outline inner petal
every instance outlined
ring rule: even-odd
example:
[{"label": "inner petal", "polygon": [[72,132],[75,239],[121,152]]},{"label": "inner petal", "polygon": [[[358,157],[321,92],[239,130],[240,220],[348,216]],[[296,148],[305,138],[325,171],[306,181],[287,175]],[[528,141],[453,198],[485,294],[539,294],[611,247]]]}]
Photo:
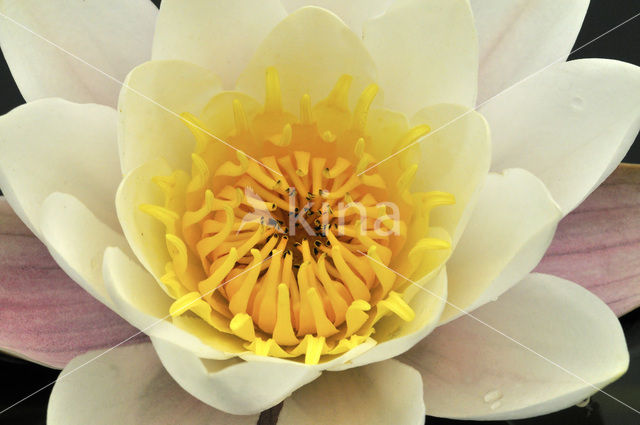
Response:
[{"label": "inner petal", "polygon": [[[324,356],[342,354],[373,336],[377,322],[392,314],[408,322],[416,317],[406,298],[406,283],[393,270],[405,276],[426,275],[440,266],[446,257],[437,253],[450,249],[449,237],[435,238],[429,228],[429,214],[433,208],[454,203],[453,195],[443,192],[410,193],[410,188],[418,166],[418,156],[408,150],[389,161],[391,166],[369,168],[376,163],[370,135],[366,133],[368,110],[378,90],[374,84],[365,89],[352,112],[347,104],[351,77],[342,76],[327,98],[313,106],[308,95],[301,95],[299,117],[282,109],[278,72],[270,67],[266,73],[266,102],[258,112],[245,110],[246,101],[224,94],[235,125],[225,134],[210,134],[205,116],[224,116],[227,112],[204,114],[204,121],[187,113],[182,117],[196,139],[190,176],[180,170],[153,180],[165,193],[165,205],[143,205],[139,208],[166,226],[166,248],[170,258],[161,281],[175,300],[169,311],[174,319],[187,315],[200,318],[211,327],[244,340],[246,349],[262,355],[299,359],[314,365]],[[423,124],[388,142],[397,150],[423,136],[430,130]],[[219,136],[236,148],[235,158],[220,147]],[[215,97],[211,104],[223,106]]]}]

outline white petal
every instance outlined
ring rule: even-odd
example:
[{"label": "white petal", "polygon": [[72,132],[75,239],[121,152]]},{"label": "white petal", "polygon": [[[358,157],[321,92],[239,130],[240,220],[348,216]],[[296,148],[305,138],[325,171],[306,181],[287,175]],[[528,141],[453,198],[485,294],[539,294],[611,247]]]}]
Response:
[{"label": "white petal", "polygon": [[530,78],[492,100],[481,108],[492,129],[494,151],[492,163],[492,170],[516,167],[527,169],[535,174],[546,184],[565,214],[571,211],[611,173],[622,159],[632,143],[640,127],[640,68],[626,63],[601,59],[586,59],[557,64]]},{"label": "white petal", "polygon": [[366,85],[375,81],[376,72],[374,63],[362,42],[345,24],[333,14],[323,9],[312,7],[306,7],[293,13],[275,27],[258,48],[249,64],[238,80],[237,89],[257,99],[263,99],[265,92],[265,70],[272,65],[278,70],[282,95],[282,100],[285,110],[295,113],[299,111],[300,99],[305,94],[309,94],[313,103],[325,99],[341,75],[350,73],[354,78],[350,91],[352,106]]},{"label": "white petal", "polygon": [[383,16],[365,23],[363,39],[378,66],[380,82],[385,94],[385,106],[411,115],[423,107],[438,103],[455,103],[471,107],[475,104],[477,86],[478,48],[471,10],[467,0],[405,0],[396,2]]},{"label": "white petal", "polygon": [[58,264],[71,278],[96,298],[110,307],[113,305],[105,289],[102,274],[102,264],[104,252],[107,246],[116,246],[129,252],[127,243],[123,235],[114,231],[97,218],[81,201],[71,195],[56,192],[48,196],[42,204],[40,221],[43,241]]},{"label": "white petal", "polygon": [[158,283],[150,274],[117,248],[110,247],[105,250],[103,266],[104,285],[118,313],[131,324],[150,336],[172,342],[202,358],[219,359],[226,359],[234,356],[234,353],[222,351],[234,347],[227,344],[228,336],[221,335],[214,328],[210,329],[211,334],[218,338],[218,349],[204,343],[194,335],[176,327],[170,322],[169,309],[173,300],[163,292]]},{"label": "white petal", "polygon": [[139,344],[100,351],[92,351],[77,357],[68,364],[56,382],[49,401],[47,420],[47,425],[82,425],[86,424],[103,425],[152,425],[161,424],[202,425],[256,425],[259,416],[235,416],[224,413],[202,403],[181,389],[166,372],[158,360],[151,344]]},{"label": "white petal", "polygon": [[540,415],[566,408],[579,402],[622,375],[628,369],[629,357],[622,329],[614,313],[597,297],[577,284],[550,275],[532,274],[496,301],[471,313],[486,325],[470,317],[464,317],[440,328],[400,359],[422,373],[424,387],[424,398],[427,414],[442,417],[488,420],[514,419]]},{"label": "white petal", "polygon": [[297,391],[285,401],[277,422],[278,425],[321,424],[379,425],[397,424],[408,425],[422,425],[425,419],[425,409],[422,400],[422,380],[417,371],[397,361],[390,360],[344,372],[327,372],[315,381]]},{"label": "white petal", "polygon": [[480,56],[478,103],[485,101],[517,82],[553,63],[565,61],[576,39],[587,10],[589,0],[471,0],[479,40]]},{"label": "white petal", "polygon": [[289,13],[291,13],[299,8],[309,5],[313,5],[327,9],[339,16],[351,29],[357,35],[361,35],[364,22],[374,17],[381,15],[387,10],[394,0],[352,0],[348,1],[340,0],[282,0],[283,4]]},{"label": "white petal", "polygon": [[60,99],[44,99],[18,107],[0,118],[0,186],[14,210],[36,235],[40,235],[39,217],[41,204],[50,193],[58,191],[71,194],[79,199],[102,221],[114,229],[119,228],[113,200],[120,177],[116,137],[116,114],[113,109],[102,105],[76,104]]},{"label": "white petal", "polygon": [[293,391],[317,378],[321,373],[319,368],[291,361],[283,361],[277,358],[265,357],[248,361],[238,359],[224,360],[212,360],[202,359],[169,342],[151,337],[153,344],[165,368],[186,391],[202,401],[221,410],[234,414],[254,414],[274,406],[290,395]]},{"label": "white petal", "polygon": [[166,248],[166,229],[159,221],[139,209],[141,204],[164,205],[164,193],[152,182],[152,178],[158,176],[167,176],[172,173],[172,169],[164,159],[156,159],[137,168],[124,177],[117,192],[115,201],[118,217],[124,234],[133,252],[142,265],[157,279],[165,274],[165,264],[171,260]]},{"label": "white petal", "polygon": [[80,103],[91,102],[115,106],[121,86],[120,82],[133,67],[149,58],[157,10],[149,0],[115,0],[107,2],[99,0],[74,1],[68,0],[43,1],[34,0],[2,1],[0,11],[4,15],[0,21],[0,44],[13,76],[24,98],[28,101],[48,97],[60,97]]},{"label": "white petal", "polygon": [[491,173],[486,181],[465,231],[460,241],[447,265],[449,277],[448,303],[440,321],[449,321],[496,298],[517,283],[537,265],[551,243],[557,224],[562,217],[561,212],[542,182],[529,172],[521,169],[509,169],[502,175]]},{"label": "white petal", "polygon": [[430,216],[430,225],[444,228],[451,236],[455,245],[461,236],[473,208],[477,195],[487,175],[490,166],[491,148],[489,128],[483,116],[474,111],[459,105],[439,104],[424,109],[417,113],[412,120],[412,125],[425,124],[430,125],[431,131],[418,145],[421,151],[421,158],[413,189],[417,191],[442,191],[454,194],[456,205],[435,208]]},{"label": "white petal", "polygon": [[226,88],[231,88],[259,44],[277,23],[286,17],[286,12],[278,0],[226,0],[220,1],[198,0],[162,0],[153,46],[153,60],[178,59],[194,63],[213,70],[222,80]]},{"label": "white petal", "polygon": [[219,80],[212,71],[190,63],[178,61],[151,61],[143,64],[134,69],[128,76],[118,102],[119,119],[118,126],[118,140],[120,147],[122,174],[125,174],[148,161],[160,157],[164,158],[174,167],[190,170],[190,155],[195,144],[193,135],[181,119],[180,114],[187,112],[198,115],[209,101],[221,88]]},{"label": "white petal", "polygon": [[394,315],[389,315],[376,324],[375,328],[376,332],[371,336],[375,339],[388,339],[379,343],[361,355],[346,363],[336,366],[329,370],[336,371],[349,369],[392,358],[405,352],[417,344],[435,328],[442,313],[447,300],[447,276],[446,271],[443,267],[429,282],[425,279],[411,284],[406,291],[408,303],[415,313],[415,317],[412,321],[406,322]]}]

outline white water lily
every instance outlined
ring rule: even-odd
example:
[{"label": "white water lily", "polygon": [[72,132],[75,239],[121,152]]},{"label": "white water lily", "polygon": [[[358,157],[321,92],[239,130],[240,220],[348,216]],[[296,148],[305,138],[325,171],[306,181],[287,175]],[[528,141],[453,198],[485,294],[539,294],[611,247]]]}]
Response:
[{"label": "white water lily", "polygon": [[[425,414],[456,418],[490,419],[527,417],[562,409],[582,400],[625,373],[629,359],[620,325],[608,306],[577,284],[548,275],[530,274],[550,244],[557,224],[610,174],[626,153],[640,127],[640,71],[636,66],[609,60],[583,60],[555,64],[520,82],[570,50],[588,2],[417,0],[360,2],[320,1],[315,7],[294,1],[163,1],[153,33],[156,10],[147,1],[58,1],[43,4],[33,1],[0,2],[2,13],[13,19],[0,21],[0,43],[27,104],[0,118],[0,185],[12,208],[48,248],[55,260],[80,286],[151,338],[152,343],[116,348],[97,358],[94,351],[74,359],[65,370],[75,372],[57,382],[49,404],[49,424],[124,423],[255,423],[257,413],[286,400],[277,423],[422,423]],[[351,192],[400,205],[401,239],[372,240],[354,230],[349,240],[337,238],[309,259],[301,241],[303,261],[293,278],[279,270],[293,267],[282,254],[290,245],[284,238],[258,236],[251,246],[232,242],[233,211],[247,198],[225,188],[251,186],[273,205],[286,198],[279,190],[299,185],[320,198],[317,182],[332,184],[331,193],[349,202],[348,182],[355,182]],[[238,301],[246,283],[259,280],[266,292]],[[266,272],[237,286],[232,280],[259,268],[272,252]],[[77,57],[117,79],[127,78],[114,108],[119,86]],[[66,53],[17,25],[17,21],[65,49]],[[200,253],[203,240],[217,245]],[[477,98],[490,101],[473,111]]]}]

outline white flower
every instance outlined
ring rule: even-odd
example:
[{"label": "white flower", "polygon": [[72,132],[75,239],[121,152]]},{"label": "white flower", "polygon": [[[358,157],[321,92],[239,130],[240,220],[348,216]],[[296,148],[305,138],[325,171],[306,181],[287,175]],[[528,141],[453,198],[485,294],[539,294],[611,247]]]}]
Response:
[{"label": "white flower", "polygon": [[[421,423],[424,414],[475,419],[520,418],[572,406],[623,374],[629,359],[619,322],[606,305],[578,285],[549,275],[529,274],[547,249],[560,218],[578,205],[619,164],[640,126],[640,73],[636,66],[608,60],[584,60],[556,64],[535,73],[569,51],[586,10],[585,0],[555,4],[491,1],[435,0],[319,2],[333,12],[294,1],[164,1],[157,20],[150,63],[148,59],[155,9],[145,1],[1,2],[0,11],[14,20],[0,20],[0,42],[12,72],[28,103],[0,119],[0,184],[12,207],[49,249],[60,266],[83,288],[149,336],[163,366],[181,387],[218,411],[194,402],[164,376],[148,345],[119,347],[58,382],[52,396],[48,423],[110,423],[127,415],[135,423],[157,423],[179,413],[179,423],[255,423],[255,416],[233,418],[224,413],[255,414],[287,398],[278,423]],[[249,178],[263,185],[265,201],[284,187],[271,169],[280,165],[291,189],[300,175],[317,196],[315,175],[333,182],[332,191],[349,202],[348,182],[352,177],[377,197],[402,205],[399,222],[407,226],[401,243],[385,239],[377,248],[390,247],[390,260],[377,255],[362,238],[352,260],[332,241],[335,288],[346,288],[354,319],[340,321],[330,291],[314,303],[312,290],[290,314],[306,314],[312,330],[303,331],[303,317],[285,320],[297,333],[276,336],[276,288],[264,277],[265,300],[273,289],[271,311],[231,307],[232,292],[215,301],[202,290],[251,271],[275,247],[262,240],[251,254],[229,236],[201,254],[198,239],[224,234],[218,227],[231,224],[232,207],[213,208],[213,198],[235,200],[223,191]],[[338,167],[338,157],[347,157],[353,164],[342,181],[315,158]],[[95,69],[126,81],[114,111],[117,85]],[[283,162],[267,162],[271,154],[275,161],[293,157],[301,172],[288,172]],[[313,268],[321,284],[320,254],[299,266]],[[433,201],[433,190],[453,195],[455,202]],[[66,53],[19,26],[17,22],[66,49]],[[67,371],[86,363],[95,353],[74,359]],[[214,231],[205,231],[202,217],[215,218]],[[203,231],[190,241],[191,224]],[[304,125],[319,125],[307,138]],[[204,216],[188,221],[184,211]],[[188,299],[195,314],[183,312]],[[215,250],[228,243],[221,257]],[[235,257],[248,259],[241,268]],[[369,256],[354,256],[362,248]]]}]

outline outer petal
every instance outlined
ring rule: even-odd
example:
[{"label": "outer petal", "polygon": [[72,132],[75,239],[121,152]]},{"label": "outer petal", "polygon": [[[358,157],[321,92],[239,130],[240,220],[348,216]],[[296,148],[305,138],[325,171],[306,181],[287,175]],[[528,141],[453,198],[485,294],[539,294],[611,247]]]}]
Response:
[{"label": "outer petal", "polygon": [[118,140],[120,149],[122,173],[124,174],[152,159],[163,157],[174,167],[190,170],[190,157],[195,143],[193,136],[180,118],[180,114],[187,112],[198,115],[211,98],[221,90],[219,79],[209,70],[190,63],[178,61],[151,61],[138,66],[128,75],[118,103],[119,116],[118,127]]},{"label": "outer petal", "polygon": [[566,214],[574,208],[613,171],[622,159],[632,143],[640,127],[640,67],[621,62],[601,59],[589,59],[569,62],[555,65],[521,83],[480,108],[492,127],[494,151],[492,165],[493,170],[515,167],[525,168],[541,178]]},{"label": "outer petal", "polygon": [[114,304],[117,311],[130,323],[147,334],[156,338],[171,342],[201,358],[220,359],[226,359],[234,356],[234,352],[244,351],[240,343],[235,337],[231,338],[227,335],[216,331],[212,328],[208,330],[213,340],[217,344],[217,349],[204,343],[194,335],[178,328],[171,323],[169,309],[173,300],[163,292],[158,283],[149,273],[129,258],[119,249],[111,247],[105,251],[103,267],[104,280],[106,289]]},{"label": "outer petal", "polygon": [[464,317],[436,330],[433,334],[399,359],[421,371],[424,385],[424,399],[428,414],[443,417],[488,420],[515,419],[545,414],[574,405],[622,375],[628,367],[629,358],[621,326],[612,311],[593,294],[576,284],[550,275],[532,274],[498,300],[475,311],[473,317]]},{"label": "outer petal", "polygon": [[595,191],[575,210],[561,221],[550,248],[535,271],[549,273],[575,281],[601,298],[619,317],[640,305],[640,165],[623,164]]},{"label": "outer petal", "polygon": [[480,52],[479,87],[478,102],[481,103],[527,77],[556,62],[565,61],[577,37],[589,4],[589,0],[470,0],[478,33]]},{"label": "outer petal", "polygon": [[220,76],[226,88],[231,88],[261,41],[278,22],[286,17],[286,12],[278,0],[225,0],[221,1],[195,0],[164,0],[161,5],[153,46],[153,60],[178,59],[197,64],[210,69]]},{"label": "outer petal", "polygon": [[75,358],[64,370],[54,386],[49,403],[47,418],[47,425],[82,425],[90,423],[97,425],[111,425],[115,423],[123,425],[154,425],[159,423],[189,425],[253,425],[258,421],[258,416],[233,416],[207,406],[183,391],[165,371],[155,355],[151,344],[140,344],[135,346],[121,347],[104,352],[94,351]]},{"label": "outer petal", "polygon": [[[79,287],[57,266],[46,249],[13,212],[4,199],[0,198],[0,323],[0,346],[3,350],[52,367],[61,368],[74,357],[89,350],[112,346],[122,342],[135,335],[137,331]],[[132,339],[139,342],[144,336]]]},{"label": "outer petal", "polygon": [[40,236],[39,216],[41,204],[49,194],[56,191],[68,193],[78,198],[103,221],[114,229],[118,228],[113,200],[120,177],[116,141],[116,112],[111,108],[99,105],[79,105],[60,99],[45,99],[18,107],[0,118],[0,185],[7,199],[15,211],[36,235]]},{"label": "outer petal", "polygon": [[102,276],[102,262],[105,249],[109,246],[117,246],[129,253],[127,242],[121,233],[114,231],[102,222],[81,202],[71,195],[56,192],[52,194],[43,202],[41,216],[41,229],[44,242],[55,260],[69,276],[93,296],[106,305],[112,308],[113,304],[106,291]]},{"label": "outer petal", "polygon": [[299,8],[309,5],[315,5],[329,10],[336,14],[347,24],[356,35],[361,35],[363,24],[368,20],[382,14],[387,10],[394,0],[352,0],[348,1],[340,0],[282,0],[283,4],[289,13],[291,13]]},{"label": "outer petal", "polygon": [[354,102],[366,85],[375,81],[376,71],[373,61],[362,42],[349,28],[334,15],[326,10],[314,7],[305,7],[290,15],[278,25],[274,29],[260,45],[247,67],[238,80],[237,89],[257,99],[263,99],[265,92],[265,72],[267,67],[274,66],[279,73],[284,109],[295,113],[299,110],[301,98],[306,92],[314,103],[326,97],[342,74],[351,74],[354,78],[351,89],[351,98]]},{"label": "outer petal", "polygon": [[322,370],[304,364],[267,357],[255,358],[251,361],[244,361],[239,359],[225,360],[211,360],[201,359],[171,343],[152,337],[152,342],[163,364],[171,376],[188,392],[205,403],[232,414],[254,414],[278,404],[295,390],[319,377]]},{"label": "outer petal", "polygon": [[448,231],[455,244],[462,234],[470,215],[478,193],[487,175],[490,166],[491,146],[488,124],[481,115],[474,111],[459,105],[441,104],[423,109],[414,116],[412,125],[425,124],[431,126],[431,131],[418,145],[421,151],[420,162],[413,189],[421,191],[437,190],[449,192],[455,196],[456,205],[437,208],[430,215],[430,225],[441,227]]},{"label": "outer petal", "polygon": [[115,106],[121,86],[115,79],[121,81],[132,68],[150,57],[153,32],[157,10],[149,0],[115,0],[108,2],[97,0],[74,1],[68,0],[43,1],[33,0],[5,0],[0,5],[0,12],[5,15],[0,20],[0,44],[13,76],[22,94],[27,101],[48,97],[61,97],[77,102],[92,102]]},{"label": "outer petal", "polygon": [[300,389],[284,402],[277,424],[282,425],[317,424],[384,425],[392,424],[419,425],[424,423],[425,409],[422,400],[422,382],[419,373],[413,369],[397,361],[390,360],[371,365],[345,372],[328,372],[312,383]]},{"label": "outer petal", "polygon": [[379,70],[380,83],[385,93],[385,106],[411,115],[425,106],[439,103],[456,103],[471,107],[475,104],[477,85],[478,47],[471,9],[466,0],[399,0],[382,16],[364,24],[364,43],[374,58]]},{"label": "outer petal", "polygon": [[481,193],[467,227],[447,266],[449,274],[449,303],[445,308],[441,321],[448,321],[495,299],[518,282],[532,270],[540,260],[551,242],[558,222],[563,216],[542,182],[527,171],[520,169],[510,169],[502,175],[490,174]]}]

